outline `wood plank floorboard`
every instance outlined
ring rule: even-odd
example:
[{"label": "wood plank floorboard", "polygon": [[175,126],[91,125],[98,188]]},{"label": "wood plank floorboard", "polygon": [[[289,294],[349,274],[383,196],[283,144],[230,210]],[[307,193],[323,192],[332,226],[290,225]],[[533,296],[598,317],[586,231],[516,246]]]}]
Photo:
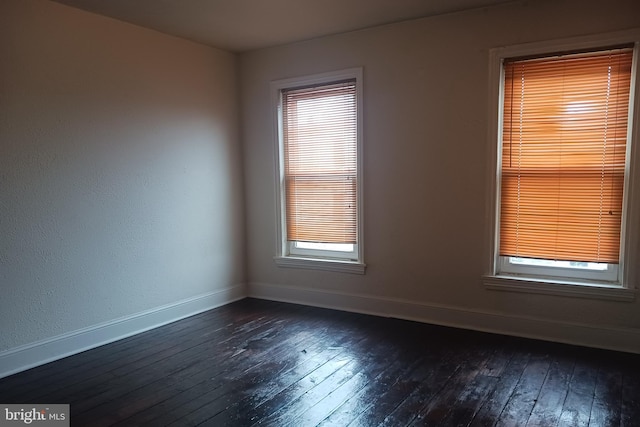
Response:
[{"label": "wood plank floorboard", "polygon": [[[376,422],[384,415],[381,424],[387,426],[408,425],[431,407],[433,401],[458,372],[467,360],[473,360],[477,355],[477,351],[482,351],[483,347],[478,347],[478,343],[471,340],[467,337],[454,335],[449,343],[445,345],[437,344],[445,350],[432,361],[421,366],[413,379],[413,384],[409,388],[409,392],[396,407],[389,411],[379,412],[375,414],[363,414],[357,425],[365,425]],[[432,351],[438,346],[432,346]],[[440,336],[446,340],[445,336]]]},{"label": "wood plank floorboard", "polygon": [[640,365],[631,366],[630,360],[626,360],[626,370],[631,370],[632,374],[628,374],[623,377],[623,385],[622,396],[623,400],[622,405],[621,426],[626,427],[637,426],[640,422]]},{"label": "wood plank floorboard", "polygon": [[561,357],[551,361],[547,375],[537,398],[535,405],[527,422],[527,426],[552,425],[558,425],[569,389],[569,383],[574,364],[573,357]]},{"label": "wood plank floorboard", "polygon": [[246,299],[1,379],[0,403],[70,403],[72,426],[393,426],[640,426],[640,355],[629,354],[456,329],[399,320],[255,299]]},{"label": "wood plank floorboard", "polygon": [[559,424],[564,426],[579,427],[588,426],[593,402],[598,368],[596,364],[589,361],[585,363],[581,362],[576,362],[570,380],[568,392],[565,400],[560,418]]},{"label": "wood plank floorboard", "polygon": [[[223,409],[228,409],[236,403],[237,399],[246,393],[253,391],[252,396],[256,399],[265,392],[257,389],[260,384],[272,379],[285,377],[296,367],[303,370],[308,369],[305,363],[300,363],[300,359],[306,355],[321,356],[315,359],[315,363],[323,363],[335,356],[335,351],[322,352],[322,347],[327,341],[323,339],[322,326],[317,322],[300,322],[299,336],[296,340],[288,339],[274,347],[266,347],[262,353],[250,352],[245,352],[244,356],[250,356],[242,363],[233,360],[227,367],[226,375],[215,378],[209,374],[207,382],[201,382],[181,393],[168,396],[166,401],[161,402],[165,410],[169,407],[173,408],[170,415],[162,417],[164,423],[179,420],[206,405],[208,417],[215,416],[214,408],[224,404]],[[140,414],[144,417],[145,422],[153,422],[158,412],[158,408],[152,407],[145,413],[138,414],[128,422],[140,423]],[[286,328],[285,333],[295,338],[295,330],[291,328]],[[232,392],[222,393],[230,387],[234,388]],[[295,373],[293,383],[300,378]],[[232,398],[232,402],[226,402],[228,398]],[[336,330],[336,337],[341,333]],[[315,367],[313,360],[310,365]]]},{"label": "wood plank floorboard", "polygon": [[498,378],[496,385],[485,399],[470,425],[473,427],[485,427],[494,426],[500,419],[500,415],[508,402],[523,374],[531,356],[526,350],[526,345],[518,347],[525,351],[521,352],[515,351],[508,363]]},{"label": "wood plank floorboard", "polygon": [[595,394],[590,416],[590,424],[601,426],[617,426],[621,424],[622,394],[622,375],[616,367],[606,369],[601,366],[596,382]]}]

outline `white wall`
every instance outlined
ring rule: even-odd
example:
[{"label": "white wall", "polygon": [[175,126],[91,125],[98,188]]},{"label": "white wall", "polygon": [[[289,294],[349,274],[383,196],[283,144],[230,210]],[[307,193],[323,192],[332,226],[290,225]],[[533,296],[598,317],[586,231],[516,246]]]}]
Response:
[{"label": "white wall", "polygon": [[220,303],[244,293],[244,229],[241,157],[238,122],[237,59],[235,55],[43,0],[2,0],[0,8],[0,354],[82,330],[181,301],[221,295]]},{"label": "white wall", "polygon": [[[495,7],[416,20],[252,52],[241,55],[242,118],[246,188],[249,291],[251,295],[363,311],[453,325],[621,349],[640,351],[640,303],[607,301],[486,290],[481,283],[487,257],[486,218],[488,143],[489,50],[494,47],[628,29],[640,26],[640,3],[635,0],[605,1],[587,0],[517,2]],[[272,259],[276,247],[273,128],[269,81],[360,66],[364,68],[364,252],[368,268],[365,276],[277,267]]]}]

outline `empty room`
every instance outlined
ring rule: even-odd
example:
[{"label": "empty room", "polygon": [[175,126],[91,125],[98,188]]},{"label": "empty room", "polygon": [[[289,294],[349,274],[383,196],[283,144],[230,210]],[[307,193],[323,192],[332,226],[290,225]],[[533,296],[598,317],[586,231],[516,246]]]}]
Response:
[{"label": "empty room", "polygon": [[640,417],[640,1],[629,0],[0,0],[0,425],[148,426],[408,426],[639,426]]}]

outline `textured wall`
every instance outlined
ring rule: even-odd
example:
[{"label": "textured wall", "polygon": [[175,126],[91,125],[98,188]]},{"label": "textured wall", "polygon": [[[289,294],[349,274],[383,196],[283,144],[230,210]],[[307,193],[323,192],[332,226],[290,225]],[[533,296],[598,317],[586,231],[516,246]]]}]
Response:
[{"label": "textured wall", "polygon": [[220,51],[43,0],[3,0],[0,4],[0,210],[0,351],[244,282],[244,250],[241,161],[238,131],[236,56]]},{"label": "textured wall", "polygon": [[[367,297],[396,299],[439,307],[537,318],[551,321],[609,326],[616,328],[640,328],[640,304],[486,290],[480,282],[488,257],[486,209],[488,166],[489,50],[494,47],[628,29],[640,25],[640,4],[637,0],[603,1],[520,1],[500,6],[400,23],[242,54],[241,58],[244,153],[247,195],[248,283],[285,286],[289,288],[363,295]],[[367,273],[363,276],[318,271],[278,268],[272,260],[277,240],[275,233],[274,140],[269,81],[341,69],[363,66],[364,80],[364,246]]]}]

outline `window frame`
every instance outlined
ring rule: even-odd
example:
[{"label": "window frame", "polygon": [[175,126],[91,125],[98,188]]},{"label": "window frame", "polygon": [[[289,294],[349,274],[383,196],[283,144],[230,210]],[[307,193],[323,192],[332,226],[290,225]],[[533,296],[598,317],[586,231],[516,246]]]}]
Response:
[{"label": "window frame", "polygon": [[[489,147],[487,221],[489,225],[487,232],[488,252],[483,282],[487,289],[574,296],[618,300],[634,300],[638,272],[636,265],[639,228],[637,224],[640,217],[639,171],[636,165],[640,154],[638,147],[640,121],[638,117],[640,94],[638,78],[638,62],[640,51],[640,29],[608,34],[532,43],[490,49],[489,77],[490,81],[488,143]],[[625,173],[623,215],[621,227],[620,260],[615,272],[587,274],[577,269],[560,269],[556,267],[544,267],[530,266],[514,268],[505,258],[499,255],[500,195],[501,175],[502,119],[504,84],[503,61],[508,58],[551,55],[558,53],[582,50],[595,50],[599,48],[634,43],[634,54],[632,67],[627,155]],[[579,274],[571,274],[572,270]]]},{"label": "window frame", "polygon": [[[349,69],[272,81],[270,86],[274,116],[273,118],[275,139],[276,236],[277,242],[274,260],[278,266],[283,267],[303,268],[343,272],[358,274],[364,274],[366,266],[363,260],[363,224],[362,215],[363,207],[362,128],[362,68],[351,68]],[[284,182],[284,152],[282,102],[282,91],[305,86],[329,84],[350,79],[355,80],[356,96],[356,157],[357,237],[353,252],[295,248],[295,241],[287,241],[286,230],[286,198]]]}]

